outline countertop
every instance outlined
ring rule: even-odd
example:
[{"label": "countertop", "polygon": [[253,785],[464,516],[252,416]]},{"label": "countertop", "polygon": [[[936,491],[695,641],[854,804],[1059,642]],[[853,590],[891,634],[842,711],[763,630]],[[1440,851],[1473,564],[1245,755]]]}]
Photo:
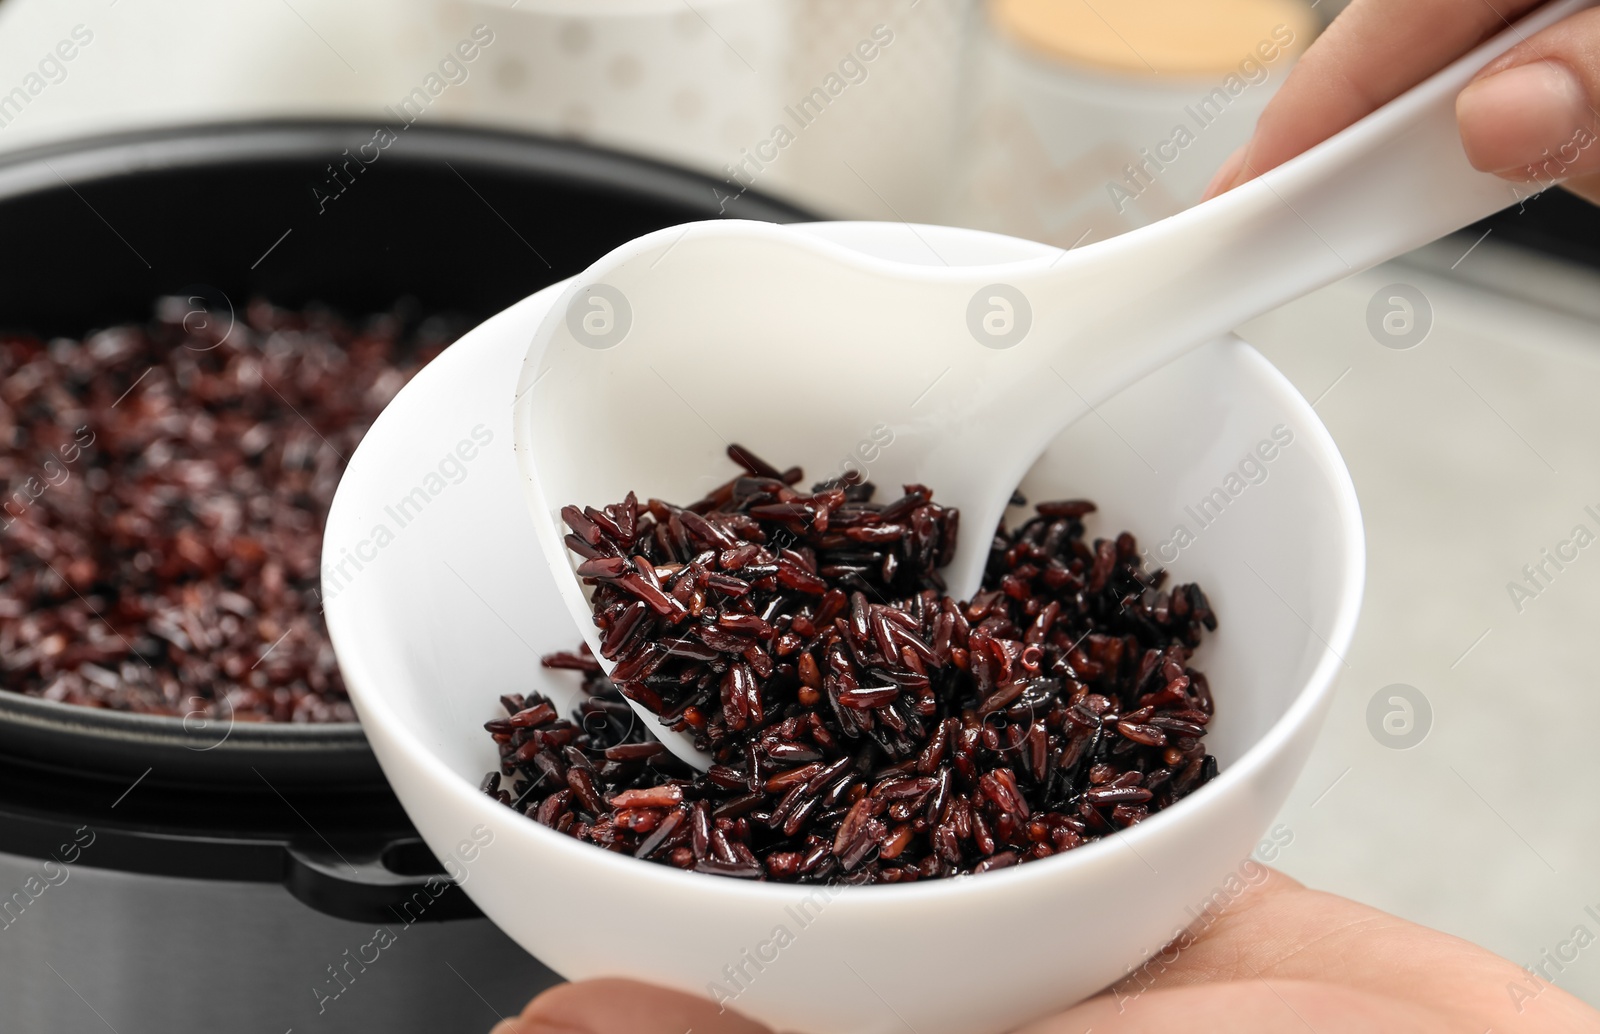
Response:
[{"label": "countertop", "polygon": [[[1277,863],[1296,878],[1484,945],[1526,967],[1541,965],[1559,986],[1600,1004],[1600,952],[1565,947],[1579,925],[1600,935],[1590,904],[1600,913],[1600,812],[1586,798],[1600,776],[1593,734],[1600,712],[1593,661],[1600,592],[1600,478],[1596,478],[1600,385],[1600,275],[1469,236],[1452,237],[1405,259],[1339,283],[1255,321],[1240,330],[1311,399],[1352,472],[1366,525],[1369,563],[1365,606],[1325,730],[1282,816],[1295,837]],[[1431,304],[1433,328],[1421,343],[1402,351],[1382,345],[1366,326],[1369,301],[1396,283],[1414,285]],[[1411,704],[1413,729],[1432,724],[1419,743],[1404,749],[1406,707],[1389,700],[1413,686],[1432,713]],[[1531,587],[1522,568],[1545,563]],[[1375,725],[1367,709],[1379,697]]]}]

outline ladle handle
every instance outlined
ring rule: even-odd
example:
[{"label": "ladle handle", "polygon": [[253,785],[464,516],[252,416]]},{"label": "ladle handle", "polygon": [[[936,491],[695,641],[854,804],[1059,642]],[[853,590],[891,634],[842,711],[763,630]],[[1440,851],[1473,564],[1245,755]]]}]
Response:
[{"label": "ladle handle", "polygon": [[[1455,98],[1480,70],[1519,42],[1600,0],[1558,0],[1542,7],[1369,116],[1299,156],[1232,191],[1155,224],[1085,250],[1084,261],[1092,255],[1109,291],[1127,293],[1118,284],[1138,283],[1140,293],[1124,311],[1105,314],[1095,336],[1121,342],[1118,370],[1085,371],[1085,395],[1103,397],[1170,358],[1173,350],[1212,337],[1316,289],[1426,244],[1519,201],[1562,177],[1562,156],[1555,152],[1537,183],[1522,186],[1472,168],[1463,150],[1455,117]],[[1165,315],[1154,320],[1137,305],[1144,298],[1159,299]],[[1142,336],[1144,346],[1135,370],[1126,361]],[[1175,338],[1168,323],[1181,323],[1183,333]],[[1574,150],[1595,138],[1574,138]],[[1094,384],[1094,373],[1106,375],[1106,384]]]}]

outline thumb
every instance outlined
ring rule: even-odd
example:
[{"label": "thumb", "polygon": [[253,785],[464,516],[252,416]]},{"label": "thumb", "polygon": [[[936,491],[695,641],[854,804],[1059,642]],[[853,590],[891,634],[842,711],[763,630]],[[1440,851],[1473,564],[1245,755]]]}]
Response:
[{"label": "thumb", "polygon": [[1558,181],[1600,172],[1600,109],[1600,8],[1581,13],[1528,39],[1488,66],[1457,98],[1456,111],[1464,150],[1474,167],[1512,180],[1546,186]]},{"label": "thumb", "polygon": [[536,997],[517,1018],[504,1020],[490,1034],[687,1034],[773,1034],[769,1029],[708,1000],[641,983],[619,979],[600,979],[559,985]]}]

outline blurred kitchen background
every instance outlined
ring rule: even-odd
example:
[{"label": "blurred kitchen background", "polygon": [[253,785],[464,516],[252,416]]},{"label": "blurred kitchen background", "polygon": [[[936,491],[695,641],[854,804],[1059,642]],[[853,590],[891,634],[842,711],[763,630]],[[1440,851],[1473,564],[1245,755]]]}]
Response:
[{"label": "blurred kitchen background", "polygon": [[[0,4],[0,152],[137,128],[245,119],[364,118],[376,125],[460,124],[574,139],[706,172],[729,199],[758,191],[827,217],[957,223],[1072,247],[1106,238],[1190,206],[1338,4],[1333,0],[887,0],[342,0],[3,0]],[[1533,598],[1512,592],[1578,524],[1600,532],[1600,277],[1595,214],[1557,190],[1402,260],[1319,292],[1241,329],[1314,403],[1349,461],[1368,526],[1367,604],[1327,728],[1281,820],[1294,836],[1273,862],[1305,881],[1478,942],[1600,1005],[1600,950],[1560,955],[1578,925],[1600,932],[1586,905],[1600,906],[1600,812],[1584,796],[1600,779],[1600,704],[1593,647],[1600,600],[1600,549],[1542,568]],[[1418,333],[1397,337],[1382,317],[1407,297]],[[21,102],[4,94],[37,70],[44,85]],[[198,235],[222,213],[172,212]],[[78,39],[74,59],[40,65],[67,38]]]}]

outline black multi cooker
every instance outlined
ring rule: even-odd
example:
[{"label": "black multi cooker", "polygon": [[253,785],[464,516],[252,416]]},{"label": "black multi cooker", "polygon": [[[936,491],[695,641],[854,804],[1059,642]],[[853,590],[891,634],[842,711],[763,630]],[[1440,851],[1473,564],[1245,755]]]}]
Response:
[{"label": "black multi cooker", "polygon": [[[557,978],[484,919],[460,889],[440,882],[440,869],[387,787],[358,725],[285,725],[157,717],[75,707],[0,691],[0,1032],[114,1031],[123,1034],[482,1032]],[[692,173],[567,142],[416,124],[397,133],[369,123],[216,125],[125,135],[19,153],[0,162],[0,328],[79,336],[99,326],[148,319],[157,296],[185,293],[216,309],[263,297],[287,307],[322,302],[350,316],[385,310],[405,296],[420,313],[449,312],[476,321],[589,263],[617,244],[666,225],[719,215],[790,222],[804,213],[749,192],[728,203],[726,185]]]}]

